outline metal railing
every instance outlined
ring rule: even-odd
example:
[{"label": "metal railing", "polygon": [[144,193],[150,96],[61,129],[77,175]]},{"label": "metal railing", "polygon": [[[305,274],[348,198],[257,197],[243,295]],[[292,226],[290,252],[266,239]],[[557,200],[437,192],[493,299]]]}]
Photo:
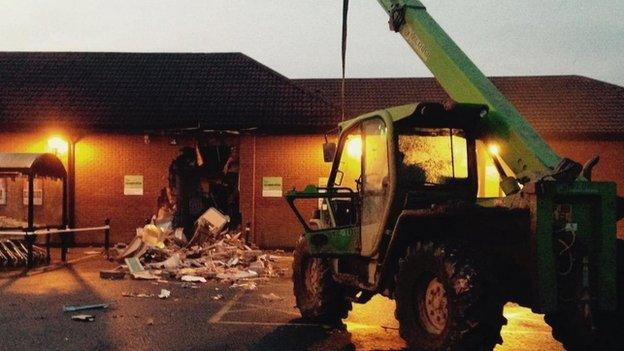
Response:
[{"label": "metal railing", "polygon": [[32,268],[33,264],[33,249],[37,236],[46,236],[45,240],[47,261],[50,262],[50,239],[52,234],[59,234],[61,237],[60,245],[61,251],[61,260],[66,263],[67,259],[67,251],[68,247],[67,242],[67,235],[73,233],[100,231],[104,231],[104,248],[107,258],[109,258],[110,238],[110,219],[106,219],[103,226],[94,227],[72,228],[41,228],[29,230],[27,229],[15,229],[0,231],[0,237],[5,236],[23,236],[26,242],[27,260],[27,268]]}]

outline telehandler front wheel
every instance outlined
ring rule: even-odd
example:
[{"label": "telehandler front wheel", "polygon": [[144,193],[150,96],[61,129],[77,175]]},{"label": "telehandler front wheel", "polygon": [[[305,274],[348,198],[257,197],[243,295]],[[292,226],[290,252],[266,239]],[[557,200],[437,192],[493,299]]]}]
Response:
[{"label": "telehandler front wheel", "polygon": [[497,343],[501,343],[500,330],[506,321],[502,314],[503,304],[493,285],[488,286],[484,275],[462,251],[453,249],[443,245],[430,243],[424,244],[418,243],[409,248],[407,255],[400,263],[396,289],[396,316],[400,324],[400,333],[412,350],[492,350]]},{"label": "telehandler front wheel", "polygon": [[346,318],[352,307],[351,301],[348,298],[348,292],[346,288],[338,283],[333,279],[330,259],[316,258],[310,256],[306,239],[303,236],[299,241],[294,252],[293,267],[293,276],[292,276],[297,308],[300,310],[303,318],[315,322],[333,325],[339,325],[342,319]]}]

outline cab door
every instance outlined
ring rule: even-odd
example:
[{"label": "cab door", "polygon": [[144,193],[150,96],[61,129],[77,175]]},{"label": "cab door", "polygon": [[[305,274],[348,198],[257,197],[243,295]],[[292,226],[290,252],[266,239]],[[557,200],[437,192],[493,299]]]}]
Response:
[{"label": "cab door", "polygon": [[376,117],[363,121],[361,126],[362,144],[362,170],[360,182],[361,210],[361,256],[371,256],[375,255],[383,233],[383,223],[390,194],[389,183],[390,183],[389,170],[388,139],[388,131],[384,119]]}]

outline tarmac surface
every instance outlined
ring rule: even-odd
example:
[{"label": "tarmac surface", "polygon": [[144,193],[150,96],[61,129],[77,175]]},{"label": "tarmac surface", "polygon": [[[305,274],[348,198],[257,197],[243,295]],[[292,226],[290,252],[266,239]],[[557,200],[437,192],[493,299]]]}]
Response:
[{"label": "tarmac surface", "polygon": [[[365,305],[356,305],[345,322],[346,330],[336,330],[302,321],[295,305],[290,277],[276,278],[258,282],[258,290],[250,291],[229,288],[228,284],[210,281],[195,288],[186,288],[180,282],[159,283],[129,279],[113,281],[100,279],[98,270],[114,268],[116,264],[107,261],[99,254],[85,254],[91,250],[75,249],[70,254],[70,265],[52,265],[45,268],[31,270],[27,275],[20,271],[0,272],[0,350],[254,350],[401,350],[406,346],[398,334],[398,324],[394,318],[394,302],[378,296]],[[510,322],[502,329],[504,344],[495,350],[562,350],[562,346],[551,338],[551,328],[544,323],[543,316],[534,314],[530,310],[511,304],[506,306],[504,314]],[[63,306],[99,303],[113,302],[109,309],[78,312],[63,312]],[[155,296],[146,298],[124,297],[123,293],[158,295],[163,288],[171,291],[171,297],[162,301]],[[70,316],[82,313],[93,314],[95,322],[72,321]],[[292,258],[284,256],[280,265],[289,266]],[[266,299],[263,295],[272,293],[280,299]]]}]

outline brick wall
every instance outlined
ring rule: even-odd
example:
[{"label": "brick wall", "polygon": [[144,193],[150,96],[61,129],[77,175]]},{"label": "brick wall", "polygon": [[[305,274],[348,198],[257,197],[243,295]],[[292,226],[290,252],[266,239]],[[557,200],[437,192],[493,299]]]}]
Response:
[{"label": "brick wall", "polygon": [[[113,241],[127,241],[134,236],[136,227],[143,225],[145,219],[151,218],[157,209],[156,200],[161,189],[168,184],[168,168],[172,159],[178,155],[178,150],[183,145],[170,145],[168,137],[152,137],[147,145],[142,135],[122,135],[100,134],[85,137],[77,144],[76,153],[77,157],[76,174],[76,226],[87,226],[103,223],[104,218],[112,218],[111,230]],[[143,175],[144,185],[144,194],[137,196],[124,195],[124,175]],[[83,237],[85,241],[95,242],[99,237],[92,235]]]},{"label": "brick wall", "polygon": [[[243,215],[243,223],[251,221],[256,241],[265,247],[292,247],[302,229],[292,212],[283,199],[262,197],[262,177],[271,176],[282,176],[284,192],[294,186],[300,189],[309,184],[318,184],[318,178],[327,176],[330,166],[322,161],[322,135],[309,135],[305,136],[244,136],[241,141],[241,211]],[[568,157],[583,163],[596,154],[601,154],[601,161],[594,171],[594,180],[611,180],[617,182],[619,195],[624,194],[624,152],[624,141],[558,140],[551,138],[547,142],[562,156]],[[618,236],[624,239],[624,220],[618,223]],[[303,215],[310,215],[314,207],[313,203],[303,209]]]},{"label": "brick wall", "polygon": [[[616,181],[619,195],[624,197],[624,140],[613,141],[587,140],[563,140],[547,139],[552,148],[561,156],[570,158],[582,164],[595,155],[600,155],[600,161],[594,169],[593,176],[593,180],[598,181]],[[624,220],[618,221],[618,237],[624,239]]]},{"label": "brick wall", "polygon": [[[83,137],[76,145],[76,226],[101,226],[105,218],[112,218],[111,228],[112,242],[122,241],[126,242],[134,236],[136,227],[143,225],[145,219],[151,217],[156,209],[156,201],[160,189],[167,185],[168,165],[177,154],[182,142],[177,145],[170,145],[168,137],[152,137],[147,145],[142,135],[98,134],[91,134]],[[0,152],[50,152],[47,146],[48,133],[1,133],[0,138]],[[123,196],[123,183],[124,175],[144,175],[144,196]],[[102,243],[102,233],[82,233],[77,235],[77,243]],[[59,156],[65,163],[66,155]]]},{"label": "brick wall", "polygon": [[[152,137],[149,144],[144,143],[143,135],[93,134],[86,136],[78,142],[76,149],[76,225],[81,226],[100,225],[106,216],[112,219],[112,242],[129,240],[135,235],[135,228],[154,213],[159,190],[167,184],[168,166],[184,142],[171,146],[167,137]],[[330,166],[322,161],[322,135],[299,135],[257,136],[247,135],[240,138],[241,172],[240,176],[241,208],[244,223],[250,222],[256,242],[264,247],[292,247],[303,230],[283,198],[262,197],[262,178],[272,176],[282,177],[284,192],[294,187],[300,189],[309,184],[318,184],[319,178],[328,176]],[[548,141],[560,155],[584,162],[595,154],[601,154],[601,160],[595,171],[595,180],[613,180],[617,182],[620,195],[624,194],[624,141],[551,140]],[[47,143],[48,133],[0,133],[0,152],[48,152]],[[144,175],[144,196],[123,196],[123,175]],[[78,243],[101,243],[101,234],[93,234],[79,234]],[[302,207],[304,216],[311,216],[315,203],[311,202]],[[624,238],[624,223],[618,223],[618,235]]]},{"label": "brick wall", "polygon": [[[331,165],[323,162],[322,147],[323,135],[306,135],[294,136],[246,136],[241,139],[241,211],[243,215],[243,223],[251,222],[255,241],[264,247],[293,247],[303,230],[300,224],[283,198],[262,197],[262,177],[283,177],[283,192],[295,187],[300,190],[308,184],[318,184],[320,177],[327,177]],[[304,216],[310,218],[316,205],[315,200],[304,204],[301,208]]]}]

